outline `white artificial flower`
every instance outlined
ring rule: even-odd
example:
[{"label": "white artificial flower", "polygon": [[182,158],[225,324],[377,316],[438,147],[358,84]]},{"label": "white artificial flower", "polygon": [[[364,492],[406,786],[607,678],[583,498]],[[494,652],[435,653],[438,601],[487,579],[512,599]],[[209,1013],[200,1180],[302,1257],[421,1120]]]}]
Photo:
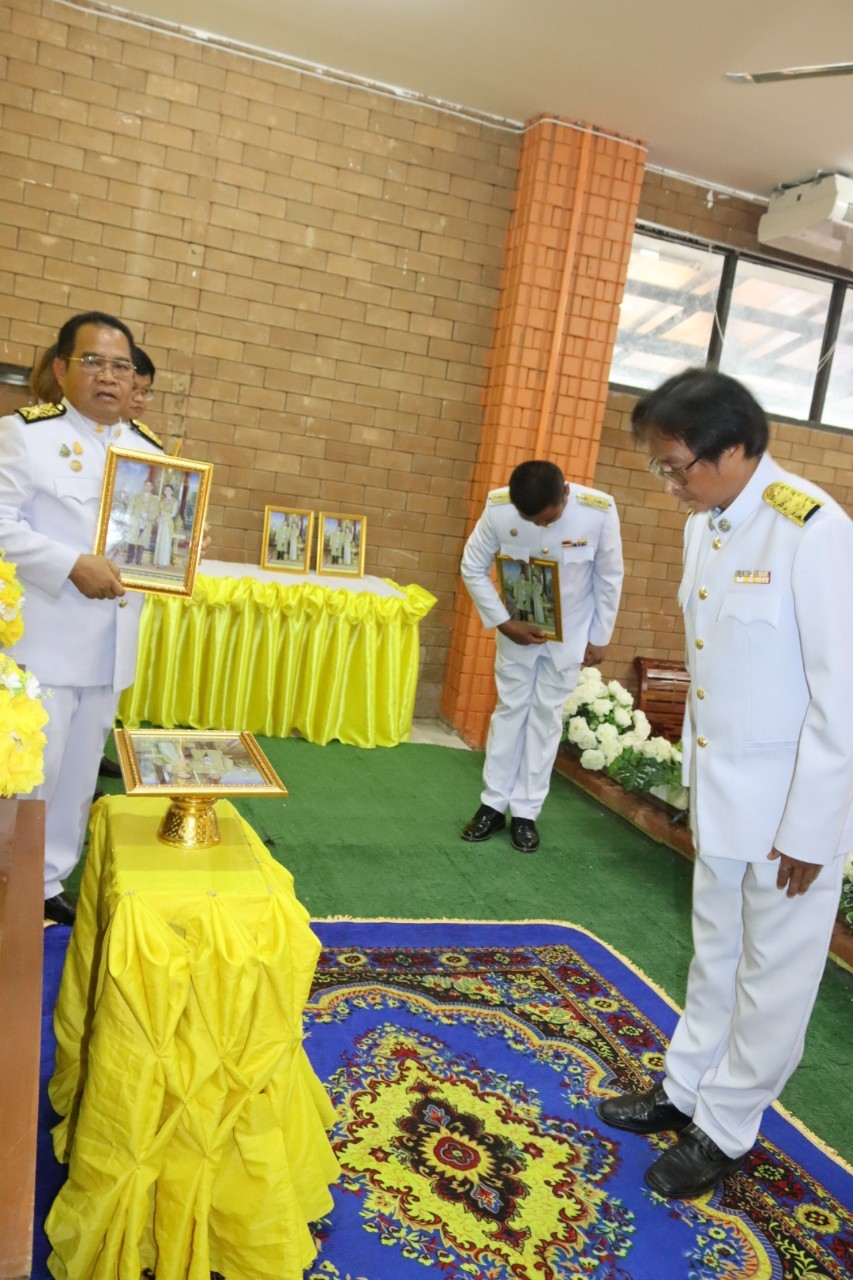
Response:
[{"label": "white artificial flower", "polygon": [[631,712],[623,705],[617,705],[614,711],[614,716],[615,724],[622,728],[626,728],[632,725],[633,719]]},{"label": "white artificial flower", "polygon": [[593,771],[599,771],[603,769],[605,765],[605,756],[601,750],[591,749],[584,751],[581,756],[581,765],[586,769]]},{"label": "white artificial flower", "polygon": [[599,669],[592,667],[584,667],[581,671],[581,677],[586,680],[594,680],[600,683],[601,681],[601,675]]},{"label": "white artificial flower", "polygon": [[594,714],[598,716],[605,716],[609,714],[612,708],[610,699],[598,697],[591,704],[591,709]]},{"label": "white artificial flower", "polygon": [[853,849],[846,856],[844,871],[845,878],[849,878],[853,877]]},{"label": "white artificial flower", "polygon": [[569,721],[568,730],[568,740],[582,749],[588,748],[597,746],[597,737],[583,717],[578,716]]},{"label": "white artificial flower", "polygon": [[17,676],[12,672],[4,670],[0,676],[0,684],[13,695],[20,691],[20,685]]},{"label": "white artificial flower", "polygon": [[41,696],[41,689],[38,679],[31,673],[26,673],[24,677],[24,691],[29,698],[36,700]]},{"label": "white artificial flower", "polygon": [[601,742],[600,749],[605,759],[605,765],[608,766],[622,753],[623,747],[623,743],[621,739],[617,738],[615,739],[608,739]]},{"label": "white artificial flower", "polygon": [[564,704],[563,711],[563,715],[564,719],[569,719],[575,715],[580,705],[580,702],[575,691],[567,700]]},{"label": "white artificial flower", "polygon": [[623,687],[617,680],[611,680],[607,685],[608,690],[620,707],[633,707],[633,697],[630,692]]},{"label": "white artificial flower", "polygon": [[642,742],[650,736],[651,732],[651,727],[645,713],[641,710],[636,709],[633,713],[634,725],[634,731],[638,742]]},{"label": "white artificial flower", "polygon": [[609,740],[616,740],[619,736],[617,727],[609,723],[603,723],[594,731],[599,743]]}]

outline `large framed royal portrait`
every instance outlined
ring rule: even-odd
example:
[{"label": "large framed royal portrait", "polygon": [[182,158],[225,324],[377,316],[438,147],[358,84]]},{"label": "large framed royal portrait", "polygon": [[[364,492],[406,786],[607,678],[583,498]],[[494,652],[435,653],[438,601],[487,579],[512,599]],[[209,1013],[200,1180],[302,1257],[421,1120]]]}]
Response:
[{"label": "large framed royal portrait", "polygon": [[93,553],[106,555],[118,566],[122,582],[128,589],[191,597],[201,546],[213,464],[111,446],[108,451]]},{"label": "large framed royal portrait", "polygon": [[286,789],[252,735],[244,732],[147,729],[129,730],[116,728],[115,739],[127,795],[209,796],[246,795],[287,795]]},{"label": "large framed royal portrait", "polygon": [[262,568],[278,572],[308,573],[314,518],[313,511],[272,506],[266,506],[260,563]]},{"label": "large framed royal portrait", "polygon": [[554,561],[536,558],[521,560],[498,554],[495,559],[499,593],[512,619],[532,623],[545,631],[549,640],[562,641],[562,628],[558,564]]},{"label": "large framed royal portrait", "polygon": [[366,546],[367,516],[323,512],[319,514],[316,566],[317,574],[359,577],[363,576]]}]

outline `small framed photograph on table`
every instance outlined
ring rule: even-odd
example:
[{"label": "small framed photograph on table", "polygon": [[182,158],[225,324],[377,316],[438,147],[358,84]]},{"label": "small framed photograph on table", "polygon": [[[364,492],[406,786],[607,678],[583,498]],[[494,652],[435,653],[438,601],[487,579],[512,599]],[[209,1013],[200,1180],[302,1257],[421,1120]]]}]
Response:
[{"label": "small framed photograph on table", "polygon": [[320,513],[316,563],[317,574],[363,577],[366,545],[367,516],[336,513]]},{"label": "small framed photograph on table", "polygon": [[108,451],[93,553],[106,555],[119,566],[122,582],[129,589],[191,597],[201,549],[202,538],[213,464],[111,446]]},{"label": "small framed photograph on table", "polygon": [[307,573],[309,569],[311,543],[313,531],[314,513],[310,511],[269,506],[265,508],[264,528],[261,555],[261,567],[268,570],[283,572]]},{"label": "small framed photograph on table", "polygon": [[495,557],[499,593],[512,619],[533,623],[546,632],[549,640],[562,641],[562,630],[558,565],[555,561],[531,558],[528,562],[501,555]]},{"label": "small framed photograph on table", "polygon": [[233,794],[270,795],[287,795],[286,789],[251,734],[226,731],[198,731],[153,729],[137,730],[115,729],[115,738],[127,795],[194,795],[223,796]]}]

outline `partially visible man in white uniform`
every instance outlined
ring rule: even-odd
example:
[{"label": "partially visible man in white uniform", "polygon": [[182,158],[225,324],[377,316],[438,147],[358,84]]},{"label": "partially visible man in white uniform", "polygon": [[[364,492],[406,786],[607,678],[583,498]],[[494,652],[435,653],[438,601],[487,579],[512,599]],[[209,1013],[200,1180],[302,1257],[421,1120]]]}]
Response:
[{"label": "partially visible man in white uniform", "polygon": [[[498,701],[490,722],[480,808],[461,833],[464,840],[480,843],[505,828],[509,810],[511,843],[518,852],[535,853],[541,841],[535,823],[549,790],[551,772],[561,738],[563,705],[577,684],[581,662],[599,664],[613,632],[621,592],[623,565],[618,516],[612,498],[602,492],[566,482],[558,466],[548,461],[527,461],[514,469],[508,487],[490,492],[484,511],[466,545],[461,564],[462,578],[485,627],[497,627],[495,673]],[[529,565],[531,559],[545,560],[557,566],[563,639],[555,642],[538,623],[513,618],[489,576],[499,554]]]},{"label": "partially visible man in white uniform", "polygon": [[72,317],[60,330],[53,373],[63,392],[62,404],[27,407],[0,420],[0,544],[25,586],[24,635],[10,653],[49,689],[45,781],[33,796],[46,800],[45,881],[45,918],[71,924],[76,909],[61,886],[79,858],[103,747],[113,723],[120,693],[134,678],[139,618],[144,597],[138,593],[126,594],[117,567],[108,557],[92,555],[108,446],[113,443],[148,452],[162,452],[155,435],[127,420],[134,373],[132,333],[119,319],[98,311]]},{"label": "partially visible man in white uniform", "polygon": [[768,423],[762,409],[743,385],[716,371],[693,369],[676,376],[637,402],[632,417],[633,434],[650,452],[650,469],[693,511],[687,520],[679,601],[684,611],[690,689],[684,731],[684,780],[690,789],[691,822],[696,852],[693,899],[693,948],[685,1008],[666,1056],[664,1081],[648,1091],[607,1099],[597,1109],[606,1123],[636,1132],[679,1131],[680,1139],[647,1170],[646,1182],[662,1196],[700,1196],[738,1166],[755,1141],[763,1111],[779,1094],[801,1057],[804,1035],[822,975],[839,900],[844,853],[853,845],[853,522],[831,497],[813,483],[782,470],[767,453]]}]

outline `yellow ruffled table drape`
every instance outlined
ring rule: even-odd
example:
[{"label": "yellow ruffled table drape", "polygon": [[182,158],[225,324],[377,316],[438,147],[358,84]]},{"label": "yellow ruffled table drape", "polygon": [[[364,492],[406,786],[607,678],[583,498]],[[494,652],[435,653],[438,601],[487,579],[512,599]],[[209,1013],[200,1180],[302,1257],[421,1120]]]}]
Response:
[{"label": "yellow ruffled table drape", "polygon": [[55,1154],[69,1165],[68,1178],[47,1216],[51,1273],[60,1280],[114,1280],[152,1269],[158,1277],[209,1280],[211,1270],[246,1280],[299,1280],[316,1253],[308,1224],[330,1211],[338,1166],[326,1133],[335,1115],[303,1049],[301,1020],[320,946],[293,891],[293,880],[226,800],[216,806],[223,841],[213,849],[181,851],[157,842],[155,834],[169,800],[108,796],[94,808],[87,864],[54,1019],[58,1051],[49,1097],[62,1120],[53,1131]]},{"label": "yellow ruffled table drape", "polygon": [[287,586],[244,578],[197,577],[192,600],[149,594],[143,611],[135,683],[122,697],[118,714],[127,728],[146,720],[166,728],[233,729],[284,738],[295,729],[308,740],[323,745],[332,739],[360,747],[392,746],[406,739],[411,728],[419,664],[419,622],[435,604],[435,597],[416,584],[398,588],[403,597],[384,597],[309,583]]}]

